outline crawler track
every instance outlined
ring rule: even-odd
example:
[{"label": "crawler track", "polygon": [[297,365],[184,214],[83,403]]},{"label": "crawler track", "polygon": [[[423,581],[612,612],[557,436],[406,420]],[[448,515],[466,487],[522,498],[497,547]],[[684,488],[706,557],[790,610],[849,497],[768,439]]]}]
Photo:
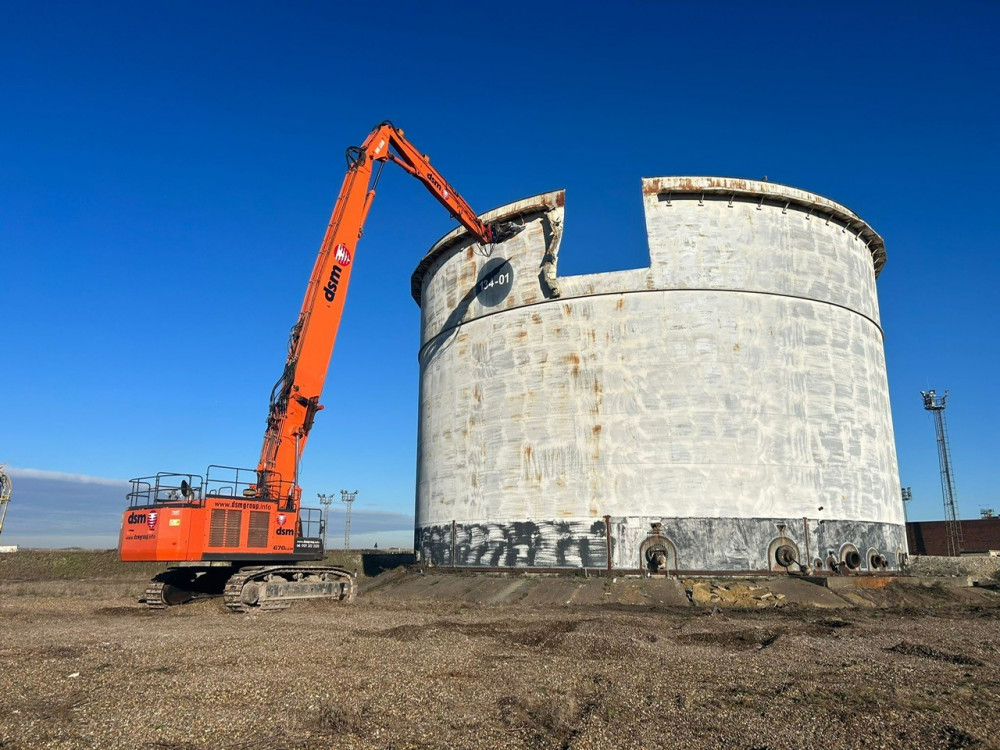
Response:
[{"label": "crawler track", "polygon": [[169,606],[164,597],[164,589],[166,585],[164,582],[153,580],[147,587],[144,596],[144,601],[148,609],[164,609]]},{"label": "crawler track", "polygon": [[223,594],[225,605],[234,613],[277,610],[289,607],[293,601],[304,599],[324,599],[350,603],[355,595],[355,584],[352,574],[345,569],[329,566],[316,565],[312,566],[268,566],[243,568],[228,580]]},{"label": "crawler track", "polygon": [[196,570],[187,568],[175,568],[163,572],[155,576],[146,588],[144,599],[146,606],[151,609],[163,609],[188,602],[195,598],[200,598],[212,595],[210,590],[205,587],[210,581],[204,574],[200,576]]},{"label": "crawler track", "polygon": [[220,568],[181,567],[171,569],[157,575],[146,588],[144,602],[149,609],[161,610],[197,599],[222,596],[229,611],[239,613],[285,609],[298,599],[325,599],[348,603],[353,600],[356,589],[353,575],[345,569],[323,565],[273,565],[245,567],[239,570],[228,566]]}]

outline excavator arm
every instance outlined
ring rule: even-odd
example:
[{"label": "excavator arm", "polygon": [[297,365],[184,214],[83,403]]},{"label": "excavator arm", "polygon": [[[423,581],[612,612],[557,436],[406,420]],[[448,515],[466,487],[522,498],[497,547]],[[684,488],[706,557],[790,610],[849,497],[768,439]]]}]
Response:
[{"label": "excavator arm", "polygon": [[[385,162],[393,162],[422,182],[427,189],[481,244],[500,243],[518,231],[510,225],[485,224],[462,197],[405,137],[403,132],[387,121],[375,127],[362,145],[347,149],[348,168],[310,278],[298,320],[291,331],[285,368],[272,392],[265,436],[258,466],[257,496],[286,503],[288,510],[297,509],[299,501],[298,466],[316,413],[323,408],[319,402],[342,315],[357,245],[374,198],[377,181]],[[375,163],[379,170],[372,181]]]}]

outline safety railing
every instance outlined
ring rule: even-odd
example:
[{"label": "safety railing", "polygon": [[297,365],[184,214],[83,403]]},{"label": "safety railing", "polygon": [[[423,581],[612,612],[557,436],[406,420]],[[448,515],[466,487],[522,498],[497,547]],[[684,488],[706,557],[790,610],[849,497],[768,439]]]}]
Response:
[{"label": "safety railing", "polygon": [[130,507],[143,506],[158,504],[175,504],[200,505],[203,501],[203,477],[199,475],[168,472],[161,472],[153,476],[130,479],[131,489],[127,496]]}]

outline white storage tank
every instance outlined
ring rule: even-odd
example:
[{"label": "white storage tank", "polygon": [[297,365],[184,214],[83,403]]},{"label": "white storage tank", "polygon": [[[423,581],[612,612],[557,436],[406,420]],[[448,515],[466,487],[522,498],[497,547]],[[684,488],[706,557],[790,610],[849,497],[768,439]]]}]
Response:
[{"label": "white storage tank", "polygon": [[842,565],[861,571],[897,568],[907,550],[875,280],[886,259],[880,236],[848,208],[809,192],[768,182],[716,177],[663,177],[642,182],[650,255],[649,268],[566,277],[556,273],[563,222],[563,192],[547,193],[496,209],[482,218],[523,222],[524,230],[500,246],[481,249],[459,228],[434,245],[413,274],[413,294],[422,311],[415,545],[427,562],[441,566],[501,568],[593,568],[623,570],[748,572]]}]

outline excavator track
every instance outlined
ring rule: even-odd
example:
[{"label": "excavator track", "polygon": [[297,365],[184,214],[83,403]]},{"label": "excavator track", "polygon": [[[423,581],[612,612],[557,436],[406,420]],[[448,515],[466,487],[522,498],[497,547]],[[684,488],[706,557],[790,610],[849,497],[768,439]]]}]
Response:
[{"label": "excavator track", "polygon": [[353,576],[349,571],[338,567],[319,565],[279,565],[242,568],[227,581],[223,595],[225,605],[234,613],[269,611],[288,608],[295,600],[310,599],[323,599],[349,603],[353,600],[356,588]]},{"label": "excavator track", "polygon": [[165,583],[160,581],[153,581],[146,588],[143,600],[148,609],[160,610],[169,606],[164,596]]},{"label": "excavator track", "polygon": [[160,610],[172,606],[188,602],[195,598],[205,596],[201,586],[196,584],[197,576],[192,572],[182,568],[173,568],[156,575],[146,588],[143,599],[148,609]]},{"label": "excavator track", "polygon": [[148,609],[160,610],[199,599],[218,597],[222,594],[224,585],[232,573],[233,568],[228,566],[220,568],[203,568],[194,566],[171,568],[156,575],[147,586],[142,600]]}]

